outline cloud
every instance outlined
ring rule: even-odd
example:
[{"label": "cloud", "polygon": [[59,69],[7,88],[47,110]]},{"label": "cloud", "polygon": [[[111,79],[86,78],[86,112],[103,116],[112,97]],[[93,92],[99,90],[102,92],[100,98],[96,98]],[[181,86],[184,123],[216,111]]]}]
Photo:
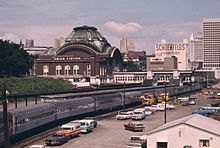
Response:
[{"label": "cloud", "polygon": [[7,40],[9,40],[16,43],[19,43],[20,39],[19,36],[16,35],[12,33],[4,33],[3,36],[0,36],[0,39]]},{"label": "cloud", "polygon": [[130,22],[126,24],[124,24],[112,21],[110,21],[106,22],[104,25],[103,23],[103,27],[109,30],[110,31],[112,31],[118,33],[132,33],[139,32],[141,29],[142,28],[140,24],[139,26],[139,24],[134,22]]}]

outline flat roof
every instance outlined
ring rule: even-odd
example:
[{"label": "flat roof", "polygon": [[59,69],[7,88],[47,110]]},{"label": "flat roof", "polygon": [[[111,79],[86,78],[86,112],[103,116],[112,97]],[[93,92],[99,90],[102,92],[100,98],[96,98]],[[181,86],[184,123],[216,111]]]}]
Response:
[{"label": "flat roof", "polygon": [[206,18],[202,20],[204,21],[202,22],[220,22],[220,18]]}]

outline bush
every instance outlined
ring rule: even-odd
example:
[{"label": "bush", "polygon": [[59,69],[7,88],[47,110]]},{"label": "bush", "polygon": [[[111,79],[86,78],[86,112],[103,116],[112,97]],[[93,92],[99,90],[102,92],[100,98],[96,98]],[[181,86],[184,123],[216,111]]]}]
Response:
[{"label": "bush", "polygon": [[11,77],[9,78],[2,78],[0,79],[0,83],[1,87],[4,83],[6,85],[6,89],[9,93],[11,95],[20,94],[31,93],[35,93],[54,92],[70,91],[75,87],[68,81],[63,79],[59,79],[40,77]]}]

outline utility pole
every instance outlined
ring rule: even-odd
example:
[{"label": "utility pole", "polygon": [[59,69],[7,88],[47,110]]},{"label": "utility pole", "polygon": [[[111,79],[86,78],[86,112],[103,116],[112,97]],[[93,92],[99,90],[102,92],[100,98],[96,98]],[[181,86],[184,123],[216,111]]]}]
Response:
[{"label": "utility pole", "polygon": [[8,127],[8,123],[7,108],[7,102],[6,91],[5,84],[3,84],[2,95],[3,109],[3,114],[4,128],[4,147],[6,148],[10,148],[9,139]]},{"label": "utility pole", "polygon": [[125,110],[125,81],[124,83],[124,87],[122,88],[124,88],[123,101],[123,110]]},{"label": "utility pole", "polygon": [[164,98],[165,103],[164,116],[164,123],[165,125],[167,121],[166,117],[167,119],[167,109],[166,105],[167,107],[167,102],[166,98],[167,94],[166,83],[166,81],[164,81],[165,87],[165,96],[164,94],[165,100]]}]

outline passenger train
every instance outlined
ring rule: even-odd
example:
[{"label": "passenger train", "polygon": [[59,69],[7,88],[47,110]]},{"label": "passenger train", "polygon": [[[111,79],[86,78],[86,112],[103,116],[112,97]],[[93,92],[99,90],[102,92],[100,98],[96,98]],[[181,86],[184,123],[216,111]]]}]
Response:
[{"label": "passenger train", "polygon": [[[75,97],[71,98],[71,95],[67,94],[68,98],[63,94],[63,98],[58,100],[51,100],[45,99],[43,103],[32,105],[25,107],[13,109],[8,111],[9,132],[11,136],[17,135],[47,124],[67,118],[72,117],[77,115],[81,115],[89,113],[98,112],[106,110],[106,111],[110,111],[114,109],[119,108],[137,103],[141,103],[139,96],[144,93],[148,91],[152,91],[152,86],[147,88],[140,90],[133,88],[129,88],[129,91],[123,92],[115,91],[109,91],[109,93],[99,93],[97,92],[91,95],[87,96]],[[177,86],[174,91],[172,87],[168,87],[166,91],[172,92],[173,90],[176,95],[189,92],[188,86]],[[0,116],[0,144],[2,144],[4,139],[3,136],[3,121]],[[154,89],[162,91],[164,88],[160,86],[153,88]],[[193,91],[197,90],[202,88],[198,87],[193,87]],[[2,112],[0,115],[2,116]]]}]

